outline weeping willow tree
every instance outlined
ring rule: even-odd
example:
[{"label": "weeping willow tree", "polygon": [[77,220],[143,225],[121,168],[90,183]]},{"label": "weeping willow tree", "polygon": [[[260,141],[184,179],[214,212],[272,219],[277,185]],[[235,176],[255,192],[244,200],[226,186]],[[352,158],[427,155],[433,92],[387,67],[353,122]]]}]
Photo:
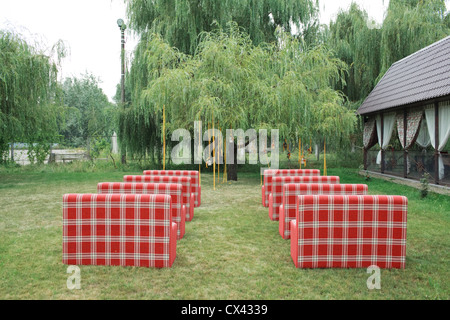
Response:
[{"label": "weeping willow tree", "polygon": [[444,0],[391,0],[388,7],[387,14],[382,27],[381,52],[381,75],[383,75],[393,63],[435,42],[442,39],[450,34],[450,28],[447,10]]},{"label": "weeping willow tree", "polygon": [[121,145],[126,146],[127,150],[132,154],[140,156],[149,155],[154,162],[156,156],[159,164],[161,164],[162,136],[161,132],[162,114],[164,103],[161,99],[153,100],[149,99],[148,89],[157,85],[157,80],[171,70],[176,70],[187,57],[178,50],[170,46],[158,35],[143,35],[134,52],[132,64],[126,80],[126,86],[129,90],[130,100],[126,108],[122,110],[119,116],[119,134]]},{"label": "weeping willow tree", "polygon": [[[331,88],[331,82],[341,80],[346,66],[324,46],[305,49],[300,40],[278,29],[276,34],[278,41],[272,44],[262,43],[255,46],[248,34],[238,27],[236,23],[229,23],[225,29],[218,26],[216,30],[201,33],[195,55],[187,55],[172,47],[160,35],[150,35],[136,50],[130,77],[133,83],[132,106],[124,113],[122,125],[123,133],[135,152],[143,153],[152,149],[149,145],[150,137],[160,141],[162,111],[164,107],[168,119],[167,132],[179,128],[190,129],[193,135],[193,122],[200,119],[205,131],[209,123],[220,124],[220,128],[235,129],[263,129],[278,128],[282,137],[296,141],[297,137],[312,138],[319,136],[345,137],[354,129],[355,115],[343,105],[343,96]],[[227,172],[232,180],[236,168],[231,165]]]},{"label": "weeping willow tree", "polygon": [[374,25],[366,12],[353,3],[347,11],[340,11],[335,21],[330,22],[327,44],[336,52],[336,56],[347,63],[349,70],[345,84],[338,83],[335,88],[341,90],[357,106],[373,89],[376,84],[393,63],[445,37],[450,34],[449,16],[446,12],[445,0],[390,0],[383,24],[379,26]]},{"label": "weeping willow tree", "polygon": [[29,155],[42,162],[49,148],[49,143],[53,142],[58,132],[58,127],[60,123],[60,117],[63,113],[60,104],[61,93],[57,82],[58,62],[65,54],[64,43],[58,42],[53,49],[56,60],[32,46],[11,31],[0,31],[0,149],[1,161],[5,160],[9,147],[9,143],[20,142],[27,142]]},{"label": "weeping willow tree", "polygon": [[181,52],[193,54],[197,47],[199,34],[213,30],[214,26],[214,21],[224,28],[229,21],[234,21],[245,30],[256,45],[262,42],[271,42],[275,40],[274,34],[276,27],[281,26],[288,33],[294,28],[299,31],[301,26],[306,26],[317,17],[318,9],[318,1],[308,0],[228,0],[224,1],[210,0],[124,0],[127,5],[127,13],[130,19],[130,27],[140,34],[144,34],[148,32],[160,34],[172,46],[178,48]]},{"label": "weeping willow tree", "polygon": [[372,25],[371,21],[367,13],[359,7],[356,3],[352,3],[348,11],[340,11],[335,21],[331,21],[329,28],[330,32],[328,45],[335,51],[337,57],[343,61],[348,65],[348,72],[345,76],[345,82],[340,82],[336,84],[336,88],[342,91],[350,101],[356,102],[366,97],[371,91],[375,85],[375,81],[380,73],[380,58],[381,30]]}]

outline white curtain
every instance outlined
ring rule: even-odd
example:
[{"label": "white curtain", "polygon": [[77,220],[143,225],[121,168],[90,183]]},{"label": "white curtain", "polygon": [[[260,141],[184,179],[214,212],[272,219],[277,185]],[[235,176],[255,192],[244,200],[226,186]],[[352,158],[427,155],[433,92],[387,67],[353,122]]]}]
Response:
[{"label": "white curtain", "polygon": [[423,148],[427,148],[431,143],[430,137],[428,131],[427,125],[426,123],[426,119],[423,119],[420,127],[418,136],[416,140],[416,142],[419,146]]},{"label": "white curtain", "polygon": [[[438,134],[439,140],[439,146],[436,147],[435,134],[435,110],[434,106],[428,106],[425,110],[425,114],[427,121],[428,131],[431,143],[434,148],[440,152],[445,146],[450,136],[450,101],[447,101],[439,103],[439,130]],[[444,166],[442,156],[439,156],[439,179],[443,179],[445,173],[444,170]]]},{"label": "white curtain", "polygon": [[[395,123],[396,117],[396,113],[394,112],[392,113],[384,114],[383,117],[383,144],[379,146],[384,150],[387,148],[391,139]],[[376,119],[378,140],[380,144],[381,140],[381,116],[377,115]],[[381,150],[378,154],[376,162],[377,164],[381,164]]]}]

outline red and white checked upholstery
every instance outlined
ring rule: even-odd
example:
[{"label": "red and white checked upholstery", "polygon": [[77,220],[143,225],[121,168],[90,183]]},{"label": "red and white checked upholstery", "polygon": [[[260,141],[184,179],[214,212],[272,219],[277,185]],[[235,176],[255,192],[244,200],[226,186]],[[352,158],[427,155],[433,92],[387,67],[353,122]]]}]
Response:
[{"label": "red and white checked upholstery", "polygon": [[310,183],[319,184],[339,184],[341,179],[337,176],[287,176],[285,177],[273,177],[271,185],[272,185],[272,191],[269,195],[269,216],[271,220],[275,221],[279,221],[279,208],[282,204],[283,186],[286,184],[312,184]]},{"label": "red and white checked upholstery", "polygon": [[366,268],[373,265],[383,269],[398,268],[405,269],[408,198],[401,196],[367,195],[309,195],[305,196],[298,196],[298,207],[296,219],[290,221],[291,237],[291,256],[297,268]]},{"label": "red and white checked upholstery", "polygon": [[125,175],[124,178],[124,182],[137,183],[163,183],[182,184],[183,188],[183,203],[186,208],[186,221],[192,221],[194,214],[194,196],[191,192],[191,177],[169,176],[161,176],[139,175]]},{"label": "red and white checked upholstery", "polygon": [[199,181],[200,180],[199,175],[199,171],[181,170],[145,170],[143,175],[154,175],[159,176],[157,175],[168,176],[184,176],[191,177],[191,191],[195,196],[195,200],[194,207],[200,207],[201,203],[201,187]]},{"label": "red and white checked upholstery", "polygon": [[286,184],[283,186],[282,203],[279,209],[279,232],[283,239],[290,239],[290,233],[289,222],[296,218],[296,203],[299,195],[366,195],[368,191],[368,186],[364,184],[305,184]]},{"label": "red and white checked upholstery", "polygon": [[269,206],[269,196],[272,191],[272,181],[273,177],[292,176],[320,176],[320,170],[316,169],[269,169],[264,171],[264,182],[262,188],[262,200],[264,208]]},{"label": "red and white checked upholstery", "polygon": [[171,267],[176,257],[177,229],[176,223],[172,222],[171,205],[171,196],[167,195],[113,194],[65,194],[63,198],[63,263],[69,265],[97,265],[151,267]]},{"label": "red and white checked upholstery", "polygon": [[183,203],[182,184],[148,183],[128,183],[106,182],[97,184],[97,193],[100,194],[163,194],[170,195],[172,200],[172,218],[173,222],[177,223],[177,239],[182,239],[185,233],[185,228],[186,208]]}]

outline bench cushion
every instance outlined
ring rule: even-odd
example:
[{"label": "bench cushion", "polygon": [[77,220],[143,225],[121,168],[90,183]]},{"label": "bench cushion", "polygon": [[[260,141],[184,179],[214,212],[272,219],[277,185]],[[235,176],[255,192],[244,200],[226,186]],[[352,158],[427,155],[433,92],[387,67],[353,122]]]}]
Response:
[{"label": "bench cushion", "polygon": [[291,253],[295,266],[299,268],[366,268],[373,265],[383,268],[405,268],[406,252],[407,213],[408,199],[402,196],[336,195],[308,195],[306,196],[298,196],[298,207],[296,220],[291,221]]},{"label": "bench cushion", "polygon": [[124,178],[124,182],[137,183],[166,183],[181,184],[183,187],[183,202],[186,208],[186,221],[192,221],[194,214],[194,195],[191,191],[191,177],[171,176],[162,176],[140,175],[125,175]]},{"label": "bench cushion", "polygon": [[194,207],[200,207],[201,203],[201,191],[199,171],[189,170],[145,170],[143,175],[150,175],[173,176],[184,176],[191,177],[191,191],[194,195]]},{"label": "bench cushion", "polygon": [[368,191],[368,186],[364,184],[307,184],[285,184],[283,187],[282,200],[282,204],[279,209],[279,232],[283,239],[290,239],[290,232],[289,221],[296,218],[296,203],[299,195],[366,195]]},{"label": "bench cushion", "polygon": [[172,266],[176,253],[176,236],[177,228],[176,223],[172,222],[171,207],[171,197],[166,195],[112,194],[65,194],[63,198],[63,263],[70,265],[98,265],[121,266],[154,267],[160,268]]},{"label": "bench cushion", "polygon": [[177,223],[178,230],[177,231],[177,239],[183,239],[185,232],[186,209],[183,202],[182,184],[148,183],[131,183],[109,182],[105,182],[97,184],[97,193],[102,194],[160,194],[170,195],[172,202],[172,218],[173,222]]},{"label": "bench cushion", "polygon": [[317,184],[339,184],[341,179],[337,176],[288,176],[286,177],[274,177],[272,180],[272,191],[269,197],[269,218],[274,221],[279,221],[279,208],[282,204],[283,186],[288,183],[292,183],[297,184],[299,183],[308,184],[312,183]]},{"label": "bench cushion", "polygon": [[269,204],[269,195],[272,191],[272,178],[278,176],[280,177],[285,176],[320,176],[320,170],[316,169],[269,169],[264,171],[264,182],[262,187],[263,205],[268,208]]}]

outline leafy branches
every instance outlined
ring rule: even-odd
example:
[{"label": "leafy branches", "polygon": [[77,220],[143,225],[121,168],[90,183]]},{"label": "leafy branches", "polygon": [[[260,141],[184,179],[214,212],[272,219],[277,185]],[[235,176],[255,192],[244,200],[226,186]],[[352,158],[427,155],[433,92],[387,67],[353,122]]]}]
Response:
[{"label": "leafy branches", "polygon": [[[0,31],[0,156],[0,162],[8,148],[8,143],[15,142],[28,142],[32,149],[34,143],[48,143],[58,135],[58,121],[61,114],[61,106],[59,102],[61,95],[57,80],[57,73],[58,69],[57,62],[38,49],[30,45],[18,35],[8,31]],[[60,59],[65,55],[64,45],[61,41],[57,46],[56,59]]]},{"label": "leafy branches", "polygon": [[346,69],[345,63],[334,57],[332,52],[322,45],[305,49],[300,40],[278,29],[277,34],[278,42],[255,45],[248,34],[235,23],[228,23],[225,29],[219,26],[211,32],[202,32],[194,55],[187,55],[170,46],[160,35],[145,35],[146,40],[138,46],[130,73],[132,92],[131,106],[122,113],[121,131],[128,147],[134,152],[141,154],[151,151],[159,143],[162,107],[165,106],[168,131],[181,127],[191,129],[195,120],[203,120],[204,130],[213,117],[224,128],[279,128],[281,135],[287,138],[312,138],[318,135],[346,136],[353,130],[356,118],[352,112],[343,106],[343,96],[331,88],[332,81],[341,81]]}]

